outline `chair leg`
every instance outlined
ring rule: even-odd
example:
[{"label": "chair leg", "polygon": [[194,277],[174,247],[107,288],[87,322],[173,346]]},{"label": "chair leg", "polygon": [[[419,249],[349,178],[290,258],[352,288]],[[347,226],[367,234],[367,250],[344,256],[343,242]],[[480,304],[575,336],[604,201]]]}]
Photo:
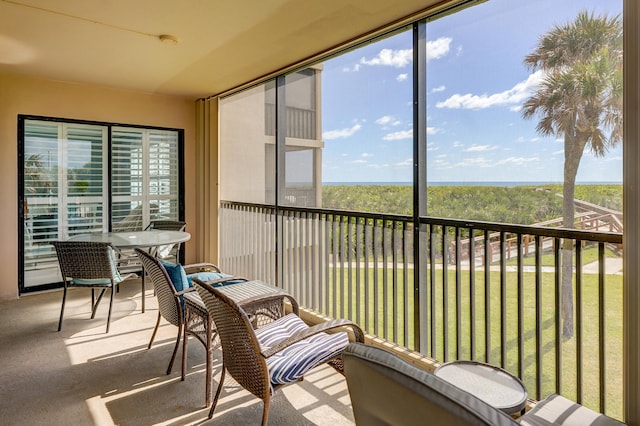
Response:
[{"label": "chair leg", "polygon": [[175,359],[182,335],[183,330],[182,329],[183,325],[181,324],[178,329],[178,333],[171,360],[170,361],[166,374],[169,375],[171,372],[173,364],[175,360]]},{"label": "chair leg", "polygon": [[141,291],[142,303],[141,312],[144,313],[145,311],[145,272],[144,267],[142,267],[141,276]]},{"label": "chair leg", "polygon": [[262,426],[267,426],[270,406],[270,395],[268,395],[266,399],[262,402],[264,402],[263,414],[262,421]]},{"label": "chair leg", "polygon": [[225,372],[226,370],[224,366],[224,362],[223,362],[221,375],[220,380],[214,399],[211,407],[209,413],[208,418],[211,419],[213,415],[215,409],[220,395],[222,390],[225,376]]},{"label": "chair leg", "polygon": [[188,341],[187,324],[183,325],[183,348],[182,355],[181,376],[181,381],[184,381],[186,376],[186,371],[187,351]]},{"label": "chair leg", "polygon": [[205,402],[207,407],[211,402],[211,384],[212,376],[213,348],[212,339],[213,339],[211,327],[212,328],[211,322],[208,317],[205,319],[206,323],[205,325],[207,342],[206,347],[206,372],[205,376],[206,380],[205,391]]},{"label": "chair leg", "polygon": [[[102,289],[94,303],[93,304],[94,298],[94,290],[92,287],[92,313],[90,319],[94,319],[97,308],[106,290],[106,288]],[[113,298],[113,288],[112,290],[112,300]]]},{"label": "chair leg", "polygon": [[[107,322],[106,329],[106,333],[109,333],[110,323],[111,318],[113,301],[114,297],[114,289],[112,285],[111,289],[111,293],[109,306]],[[100,296],[101,297],[105,290],[103,290]],[[97,307],[97,302],[96,305]]]},{"label": "chair leg", "polygon": [[154,341],[157,331],[159,327],[159,324],[161,320],[161,313],[159,312],[155,327],[152,334],[151,339],[148,346],[148,349],[150,349]]},{"label": "chair leg", "polygon": [[56,331],[60,332],[62,323],[64,310],[65,306],[67,291],[67,287],[65,284],[63,294],[62,304],[59,321],[58,328],[58,330]]}]

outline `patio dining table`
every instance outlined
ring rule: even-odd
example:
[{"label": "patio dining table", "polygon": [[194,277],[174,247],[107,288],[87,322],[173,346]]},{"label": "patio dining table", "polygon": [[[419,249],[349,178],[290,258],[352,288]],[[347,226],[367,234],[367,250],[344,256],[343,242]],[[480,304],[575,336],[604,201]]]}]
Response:
[{"label": "patio dining table", "polygon": [[73,236],[68,240],[90,242],[107,242],[119,249],[150,248],[165,245],[181,243],[189,240],[191,236],[188,232],[180,231],[158,230],[152,230],[142,231],[120,232],[92,233]]},{"label": "patio dining table", "polygon": [[[191,236],[188,232],[182,231],[161,230],[153,229],[152,230],[140,231],[113,232],[93,233],[76,235],[68,239],[71,241],[96,242],[105,242],[109,243],[118,250],[131,250],[135,248],[151,248],[180,243],[188,241]],[[145,283],[144,270],[140,264],[142,293],[142,301],[141,312],[145,313]]]}]

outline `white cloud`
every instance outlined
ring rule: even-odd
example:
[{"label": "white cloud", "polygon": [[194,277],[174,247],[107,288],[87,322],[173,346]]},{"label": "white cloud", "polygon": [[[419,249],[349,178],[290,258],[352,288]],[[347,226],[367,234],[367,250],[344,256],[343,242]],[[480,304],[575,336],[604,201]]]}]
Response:
[{"label": "white cloud", "polygon": [[456,164],[456,166],[461,167],[477,167],[486,168],[502,166],[509,165],[518,166],[522,166],[529,163],[541,161],[538,157],[510,157],[497,161],[489,160],[483,157],[475,157],[473,158],[468,158],[464,159]]},{"label": "white cloud", "polygon": [[402,73],[404,74],[399,74],[396,78],[397,81],[400,82],[404,81],[408,79],[408,74],[406,73]]},{"label": "white cloud", "polygon": [[409,167],[413,166],[413,159],[411,158],[409,158],[401,162],[395,163],[392,165],[395,167]]},{"label": "white cloud", "polygon": [[443,92],[445,89],[446,91],[446,86],[442,85],[437,87],[436,87],[431,90],[432,93]]},{"label": "white cloud", "polygon": [[[370,59],[361,58],[360,64],[374,66],[390,66],[398,68],[403,68],[413,61],[413,49],[400,49],[396,50],[390,49],[382,49],[376,56]],[[427,62],[433,59],[438,59],[448,54],[450,50],[452,39],[447,37],[441,37],[437,39],[426,43],[426,58]],[[408,78],[408,74],[400,74],[397,81],[403,81]]]},{"label": "white cloud", "polygon": [[390,133],[384,136],[383,139],[384,140],[390,141],[399,140],[409,139],[413,137],[413,129],[408,129],[410,130],[406,130]]},{"label": "white cloud", "polygon": [[392,66],[397,68],[401,68],[409,64],[413,58],[413,53],[412,49],[402,49],[398,50],[386,49],[382,49],[376,56],[371,59],[367,59],[363,57],[360,61],[361,64],[373,66],[381,65],[384,66]]},{"label": "white cloud", "polygon": [[542,139],[538,137],[526,138],[522,136],[521,136],[516,139],[517,144],[518,143],[533,143],[537,142],[541,140]]},{"label": "white cloud", "polygon": [[373,157],[373,154],[369,153],[362,153],[361,156],[365,158]]},{"label": "white cloud", "polygon": [[412,167],[413,165],[413,159],[411,158],[406,159],[406,160],[395,163],[371,163],[366,166],[375,169],[383,169],[392,167],[399,168]]},{"label": "white cloud", "polygon": [[499,161],[494,164],[495,166],[510,165],[516,165],[518,166],[533,162],[535,162],[539,161],[539,157],[509,157],[507,158]]},{"label": "white cloud", "polygon": [[348,162],[351,164],[361,164],[368,163],[368,161],[364,160],[355,160]]},{"label": "white cloud", "polygon": [[402,124],[402,122],[394,117],[392,116],[383,116],[379,118],[375,121],[375,123],[381,125],[385,129],[389,129],[389,126],[394,127]]},{"label": "white cloud", "polygon": [[386,125],[392,122],[395,119],[391,116],[383,116],[379,118],[378,118],[375,122],[380,125]]},{"label": "white cloud", "polygon": [[498,146],[482,145],[473,144],[471,147],[465,149],[464,151],[467,152],[480,152],[494,150],[498,148]]},{"label": "white cloud", "polygon": [[487,167],[491,167],[492,163],[483,157],[476,157],[474,158],[468,158],[464,159],[456,164],[456,166],[463,167],[474,167],[472,166],[485,168]]},{"label": "white cloud", "polygon": [[489,95],[455,94],[443,101],[436,104],[436,108],[465,109],[482,109],[497,106],[501,106],[519,104],[532,94],[543,78],[544,72],[540,70],[532,74],[524,81],[518,83],[511,88],[502,92]]},{"label": "white cloud", "polygon": [[326,140],[330,140],[342,138],[347,138],[351,136],[361,129],[362,126],[360,124],[356,124],[350,128],[341,129],[328,131],[323,133],[322,137]]},{"label": "white cloud", "polygon": [[[359,64],[374,66],[390,66],[398,68],[404,67],[413,61],[413,49],[400,49],[396,50],[390,49],[382,49],[377,55],[370,59],[362,57]],[[437,39],[426,43],[426,58],[427,62],[433,59],[438,59],[449,54],[452,39],[448,37],[441,37]],[[403,73],[397,76],[397,81],[403,81],[408,78],[408,74]],[[358,71],[357,64],[353,69],[345,68],[344,71]]]},{"label": "white cloud", "polygon": [[433,165],[439,168],[451,168],[453,167],[448,161],[440,159],[437,159],[433,161]]},{"label": "white cloud", "polygon": [[426,56],[427,62],[433,59],[438,59],[448,54],[450,49],[450,45],[453,39],[446,37],[441,37],[433,41],[428,41],[426,45]]},{"label": "white cloud", "polygon": [[434,135],[440,132],[441,129],[434,127],[427,127],[427,134],[430,135]]},{"label": "white cloud", "polygon": [[351,67],[345,67],[343,68],[343,72],[358,72],[360,68],[360,64],[355,64]]}]

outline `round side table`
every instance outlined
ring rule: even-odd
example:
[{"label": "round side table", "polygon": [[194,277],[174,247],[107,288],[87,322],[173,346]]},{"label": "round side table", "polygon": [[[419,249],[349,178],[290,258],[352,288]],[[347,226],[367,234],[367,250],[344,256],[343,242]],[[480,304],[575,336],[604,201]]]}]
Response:
[{"label": "round side table", "polygon": [[434,371],[435,375],[482,400],[492,406],[499,409],[508,414],[522,413],[526,405],[528,394],[524,383],[517,377],[501,368],[480,362],[459,360],[443,364]]}]

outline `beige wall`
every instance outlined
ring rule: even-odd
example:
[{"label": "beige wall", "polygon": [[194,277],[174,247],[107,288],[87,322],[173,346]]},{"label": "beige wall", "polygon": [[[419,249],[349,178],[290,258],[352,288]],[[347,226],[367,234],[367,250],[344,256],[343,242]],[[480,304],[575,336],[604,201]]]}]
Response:
[{"label": "beige wall", "polygon": [[[17,115],[24,114],[117,123],[167,127],[184,129],[185,143],[185,182],[186,220],[188,224],[196,224],[195,167],[189,166],[195,164],[195,101],[189,99],[110,89],[102,87],[54,81],[0,73],[0,174],[1,178],[0,205],[0,233],[2,240],[0,247],[0,259],[4,260],[0,279],[0,300],[16,298],[18,294],[18,275],[17,190],[18,184],[17,145]],[[196,233],[192,232],[192,240],[186,244],[187,263],[195,262]]]}]

